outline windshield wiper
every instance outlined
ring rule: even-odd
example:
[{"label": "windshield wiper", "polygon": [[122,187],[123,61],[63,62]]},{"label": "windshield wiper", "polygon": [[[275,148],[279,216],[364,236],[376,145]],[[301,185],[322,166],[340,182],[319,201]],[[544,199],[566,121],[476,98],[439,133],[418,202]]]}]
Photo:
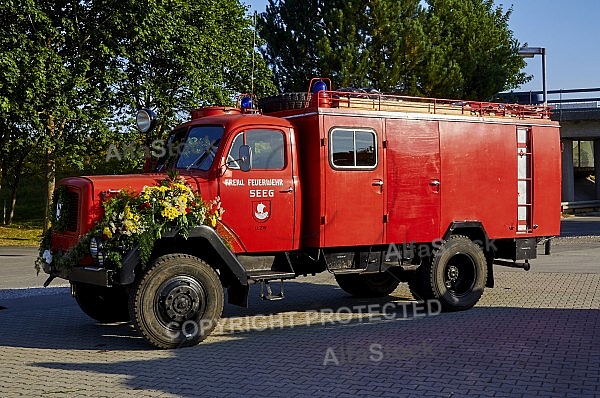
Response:
[{"label": "windshield wiper", "polygon": [[[196,160],[186,167],[186,170],[189,171],[189,169],[198,164],[205,159],[208,155],[213,154],[213,156],[215,156],[218,149],[218,146],[221,140],[219,137],[218,139],[216,139],[212,142],[210,144],[205,150]],[[214,149],[214,154],[213,152]]]}]

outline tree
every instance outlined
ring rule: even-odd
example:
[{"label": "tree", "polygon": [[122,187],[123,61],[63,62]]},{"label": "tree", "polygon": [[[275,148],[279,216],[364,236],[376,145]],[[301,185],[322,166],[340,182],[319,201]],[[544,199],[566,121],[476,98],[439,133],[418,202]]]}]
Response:
[{"label": "tree", "polygon": [[141,108],[157,108],[160,118],[158,127],[147,140],[159,138],[167,128],[187,117],[192,109],[205,104],[231,105],[236,99],[237,93],[254,91],[258,95],[265,95],[274,92],[271,73],[254,47],[252,21],[246,15],[246,9],[236,0],[202,0],[191,2],[180,0],[172,0],[168,2],[151,2],[141,9],[138,1],[126,0],[112,6],[113,15],[105,29],[112,31],[112,40],[119,53],[119,67],[122,75],[114,90],[121,93],[120,100],[115,105],[122,115],[131,115]]},{"label": "tree", "polygon": [[324,19],[327,8],[332,0],[289,0],[285,1],[275,0],[269,0],[266,12],[261,14],[258,20],[258,28],[260,36],[267,41],[261,51],[274,75],[275,84],[281,91],[305,91],[307,83],[312,77],[320,76],[323,71],[322,66],[322,54],[317,50],[317,45],[325,36],[326,25]]},{"label": "tree", "polygon": [[318,46],[323,58],[323,75],[332,77],[336,86],[375,88],[381,91],[408,94],[418,94],[415,74],[425,59],[424,53],[427,48],[427,41],[422,28],[423,18],[423,10],[419,0],[394,1],[388,0],[355,1],[340,1],[335,7],[329,8],[324,18],[326,35],[319,41]]},{"label": "tree", "polygon": [[[108,143],[139,139],[136,135],[125,138],[121,133],[132,128],[132,117],[140,107],[157,108],[162,120],[156,136],[144,139],[156,138],[172,124],[186,118],[192,108],[205,104],[232,104],[237,93],[254,90],[257,94],[268,94],[274,91],[270,72],[254,47],[252,23],[237,0],[199,0],[191,3],[180,0],[149,2],[143,6],[132,0],[15,0],[0,3],[0,94],[0,188],[6,172],[19,173],[31,150],[46,163],[47,201],[51,199],[58,165],[82,168],[92,163],[95,170],[106,169],[97,165],[104,161]],[[13,157],[17,146],[24,150],[23,156]],[[89,159],[90,152],[101,156],[94,162]],[[16,174],[10,181],[19,181]]]},{"label": "tree", "polygon": [[525,66],[525,62],[518,54],[519,45],[508,25],[511,9],[505,12],[499,6],[495,8],[493,0],[427,0],[428,8],[424,29],[430,42],[430,46],[425,67],[421,76],[421,92],[428,96],[485,100],[489,100],[498,92],[518,87],[530,79],[520,70]]},{"label": "tree", "polygon": [[307,2],[295,0],[270,0],[267,9],[261,16],[259,24],[260,35],[268,42],[262,51],[282,91],[303,91],[311,77],[324,76],[331,77],[335,86],[373,87],[382,91],[413,95],[490,99],[498,91],[516,87],[528,79],[520,70],[526,65],[517,53],[519,45],[508,28],[509,9],[505,14],[500,7],[494,8],[492,0],[433,0],[424,2],[417,0],[312,0]]}]

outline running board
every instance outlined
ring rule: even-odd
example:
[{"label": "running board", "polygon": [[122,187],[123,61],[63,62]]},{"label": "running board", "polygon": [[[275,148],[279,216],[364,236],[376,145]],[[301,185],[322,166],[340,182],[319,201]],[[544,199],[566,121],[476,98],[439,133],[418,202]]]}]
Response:
[{"label": "running board", "polygon": [[260,271],[248,271],[246,272],[248,279],[250,283],[260,283],[264,281],[275,280],[292,279],[298,276],[293,272],[281,272],[269,270],[262,270]]},{"label": "running board", "polygon": [[[248,271],[247,273],[248,279],[250,283],[260,283],[261,286],[260,295],[261,300],[271,300],[269,301],[279,300],[284,298],[284,280],[296,278],[296,274],[292,272],[280,272],[269,270],[267,271]],[[280,280],[280,288],[279,293],[273,294],[270,284],[273,280]]]}]

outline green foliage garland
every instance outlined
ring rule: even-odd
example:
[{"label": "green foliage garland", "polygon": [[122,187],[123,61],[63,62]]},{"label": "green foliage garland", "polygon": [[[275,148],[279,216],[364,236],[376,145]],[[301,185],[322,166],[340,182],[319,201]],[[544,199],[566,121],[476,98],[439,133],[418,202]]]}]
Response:
[{"label": "green foliage garland", "polygon": [[38,273],[41,266],[52,263],[56,269],[69,269],[78,264],[89,252],[90,243],[92,238],[100,239],[101,251],[105,255],[104,263],[106,267],[117,268],[122,266],[123,255],[134,248],[138,249],[141,265],[146,265],[150,257],[155,242],[166,231],[175,230],[180,235],[187,239],[191,228],[201,225],[208,225],[214,228],[224,212],[218,197],[208,202],[204,201],[197,192],[193,191],[189,184],[181,176],[171,176],[155,186],[145,186],[139,194],[124,190],[107,198],[103,203],[105,215],[72,249],[65,253],[53,253],[49,256],[51,229],[45,235],[40,247],[40,254],[36,262]]}]

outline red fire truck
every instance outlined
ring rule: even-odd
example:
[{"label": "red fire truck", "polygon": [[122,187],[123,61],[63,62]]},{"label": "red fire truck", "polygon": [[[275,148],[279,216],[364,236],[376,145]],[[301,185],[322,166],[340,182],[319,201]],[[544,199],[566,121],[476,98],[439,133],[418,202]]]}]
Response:
[{"label": "red fire truck", "polygon": [[[243,97],[240,107],[208,107],[193,111],[191,120],[175,128],[168,138],[171,145],[202,141],[209,142],[200,157],[169,150],[159,161],[152,173],[134,175],[73,177],[58,183],[68,190],[69,212],[64,232],[53,231],[51,253],[68,252],[103,214],[102,200],[107,194],[124,188],[138,192],[164,178],[168,170],[176,170],[208,200],[218,196],[226,210],[216,230],[206,225],[192,229],[185,240],[175,232],[163,234],[154,246],[148,266],[142,268],[135,253],[123,253],[122,267],[107,269],[98,258],[97,240],[91,257],[71,269],[56,269],[51,260],[43,265],[49,276],[69,279],[79,306],[90,316],[102,322],[131,320],[147,341],[156,347],[167,348],[197,344],[211,332],[221,315],[226,287],[230,303],[246,307],[250,284],[261,284],[261,298],[270,299],[283,298],[283,291],[272,293],[269,283],[327,271],[332,273],[342,289],[354,296],[371,297],[390,295],[401,282],[407,282],[417,300],[438,300],[445,311],[465,310],[477,304],[485,288],[494,286],[493,264],[527,268],[541,241],[560,233],[560,147],[558,123],[551,121],[547,107],[395,96],[356,90],[333,91],[327,78],[313,81],[308,93],[289,93],[261,100],[258,110],[249,97]],[[186,321],[203,325],[195,336],[178,332]],[[151,127],[152,113],[144,110],[138,115],[146,130]]]}]

